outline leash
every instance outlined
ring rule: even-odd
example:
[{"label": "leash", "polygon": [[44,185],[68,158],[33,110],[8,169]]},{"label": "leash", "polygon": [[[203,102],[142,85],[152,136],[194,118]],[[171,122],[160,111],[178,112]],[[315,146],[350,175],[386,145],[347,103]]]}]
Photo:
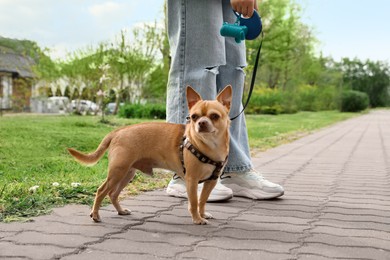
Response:
[{"label": "leash", "polygon": [[261,51],[263,42],[263,32],[261,32],[261,40],[257,53],[255,60],[255,63],[252,74],[251,82],[247,99],[243,107],[243,108],[239,114],[229,119],[232,121],[239,117],[244,111],[249,103],[254,87],[256,77],[259,61],[261,55]]}]

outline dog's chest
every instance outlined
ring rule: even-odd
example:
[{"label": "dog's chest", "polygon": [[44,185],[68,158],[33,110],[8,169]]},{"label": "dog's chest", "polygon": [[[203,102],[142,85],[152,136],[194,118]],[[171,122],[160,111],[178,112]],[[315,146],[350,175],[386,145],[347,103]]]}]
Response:
[{"label": "dog's chest", "polygon": [[202,163],[198,163],[198,166],[196,167],[198,170],[197,174],[200,181],[201,180],[208,180],[212,175],[216,167],[214,165]]}]

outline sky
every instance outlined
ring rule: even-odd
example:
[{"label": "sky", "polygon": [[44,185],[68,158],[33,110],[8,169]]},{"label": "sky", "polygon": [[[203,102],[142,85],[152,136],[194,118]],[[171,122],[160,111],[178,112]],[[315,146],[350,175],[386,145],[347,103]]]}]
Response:
[{"label": "sky", "polygon": [[[113,40],[124,28],[130,31],[133,27],[146,22],[161,22],[163,18],[163,0],[0,0],[0,36],[11,38],[32,40],[37,42],[39,46],[51,48],[53,57],[64,58],[67,53],[90,46],[96,46],[100,42]],[[320,42],[317,48],[318,52],[322,52],[326,56],[332,56],[336,61],[343,57],[377,60],[390,62],[390,0],[296,0],[303,8],[302,21],[314,29],[314,34]],[[261,3],[259,7],[261,15]]]}]

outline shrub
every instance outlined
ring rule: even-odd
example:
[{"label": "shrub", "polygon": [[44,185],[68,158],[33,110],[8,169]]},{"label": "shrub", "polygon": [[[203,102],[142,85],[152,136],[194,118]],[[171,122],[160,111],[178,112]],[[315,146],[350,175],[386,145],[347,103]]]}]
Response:
[{"label": "shrub", "polygon": [[291,97],[288,97],[288,93],[282,91],[278,89],[261,88],[254,91],[248,106],[246,113],[251,114],[272,114],[276,115],[282,113],[293,113],[297,111],[294,107],[294,103],[288,102],[291,101]]},{"label": "shrub", "polygon": [[341,99],[341,111],[344,112],[358,112],[368,108],[369,102],[369,98],[367,94],[363,92],[351,90],[348,90],[343,92]]},{"label": "shrub", "polygon": [[332,86],[321,87],[308,85],[303,85],[298,87],[297,91],[298,99],[297,105],[299,110],[304,111],[312,111],[333,110],[338,108],[337,102],[338,92],[336,88]]},{"label": "shrub", "polygon": [[120,107],[119,111],[118,113],[119,117],[128,118],[139,118],[160,119],[165,119],[166,117],[166,108],[165,104],[127,104],[125,105]]},{"label": "shrub", "polygon": [[318,97],[318,88],[314,86],[307,85],[303,85],[303,86],[298,87],[297,91],[299,99],[298,104],[299,110],[306,111],[317,111],[318,109],[318,102],[316,102]]},{"label": "shrub", "polygon": [[300,111],[311,111],[334,110],[338,108],[339,94],[337,88],[332,86],[321,87],[308,85],[301,85],[292,90],[282,90],[277,88],[273,89],[267,88],[259,88],[255,90],[248,106],[247,113],[258,114],[270,114],[293,113]]}]

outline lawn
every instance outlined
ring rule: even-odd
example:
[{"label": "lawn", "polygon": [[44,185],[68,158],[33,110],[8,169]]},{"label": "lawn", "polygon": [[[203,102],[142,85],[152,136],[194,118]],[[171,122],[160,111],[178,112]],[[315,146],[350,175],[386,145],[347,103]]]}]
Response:
[{"label": "lawn", "polygon": [[[88,152],[94,150],[106,134],[117,127],[142,122],[142,120],[132,120],[109,117],[110,124],[99,123],[100,118],[89,116],[84,117],[74,116],[41,116],[25,115],[23,116],[8,116],[0,117],[0,222],[5,222],[24,219],[49,212],[53,206],[59,206],[70,203],[79,203],[92,205],[95,191],[106,177],[107,158],[106,156],[96,165],[92,167],[86,167],[77,163],[68,155],[66,148],[71,147]],[[247,121],[251,147],[255,149],[267,149],[292,140],[314,130],[356,115],[329,111],[315,113],[305,112],[289,115],[268,116],[264,115],[248,116]],[[170,179],[171,174],[156,173],[154,177],[147,177],[141,174],[137,174],[136,178],[127,189],[127,194],[136,194],[142,191],[165,187]]]},{"label": "lawn", "polygon": [[247,123],[250,145],[253,151],[263,151],[276,146],[293,141],[305,135],[309,134],[315,130],[352,117],[360,114],[342,113],[334,111],[325,111],[323,112],[301,112],[294,114],[284,114],[276,116],[270,115],[247,115]]}]

